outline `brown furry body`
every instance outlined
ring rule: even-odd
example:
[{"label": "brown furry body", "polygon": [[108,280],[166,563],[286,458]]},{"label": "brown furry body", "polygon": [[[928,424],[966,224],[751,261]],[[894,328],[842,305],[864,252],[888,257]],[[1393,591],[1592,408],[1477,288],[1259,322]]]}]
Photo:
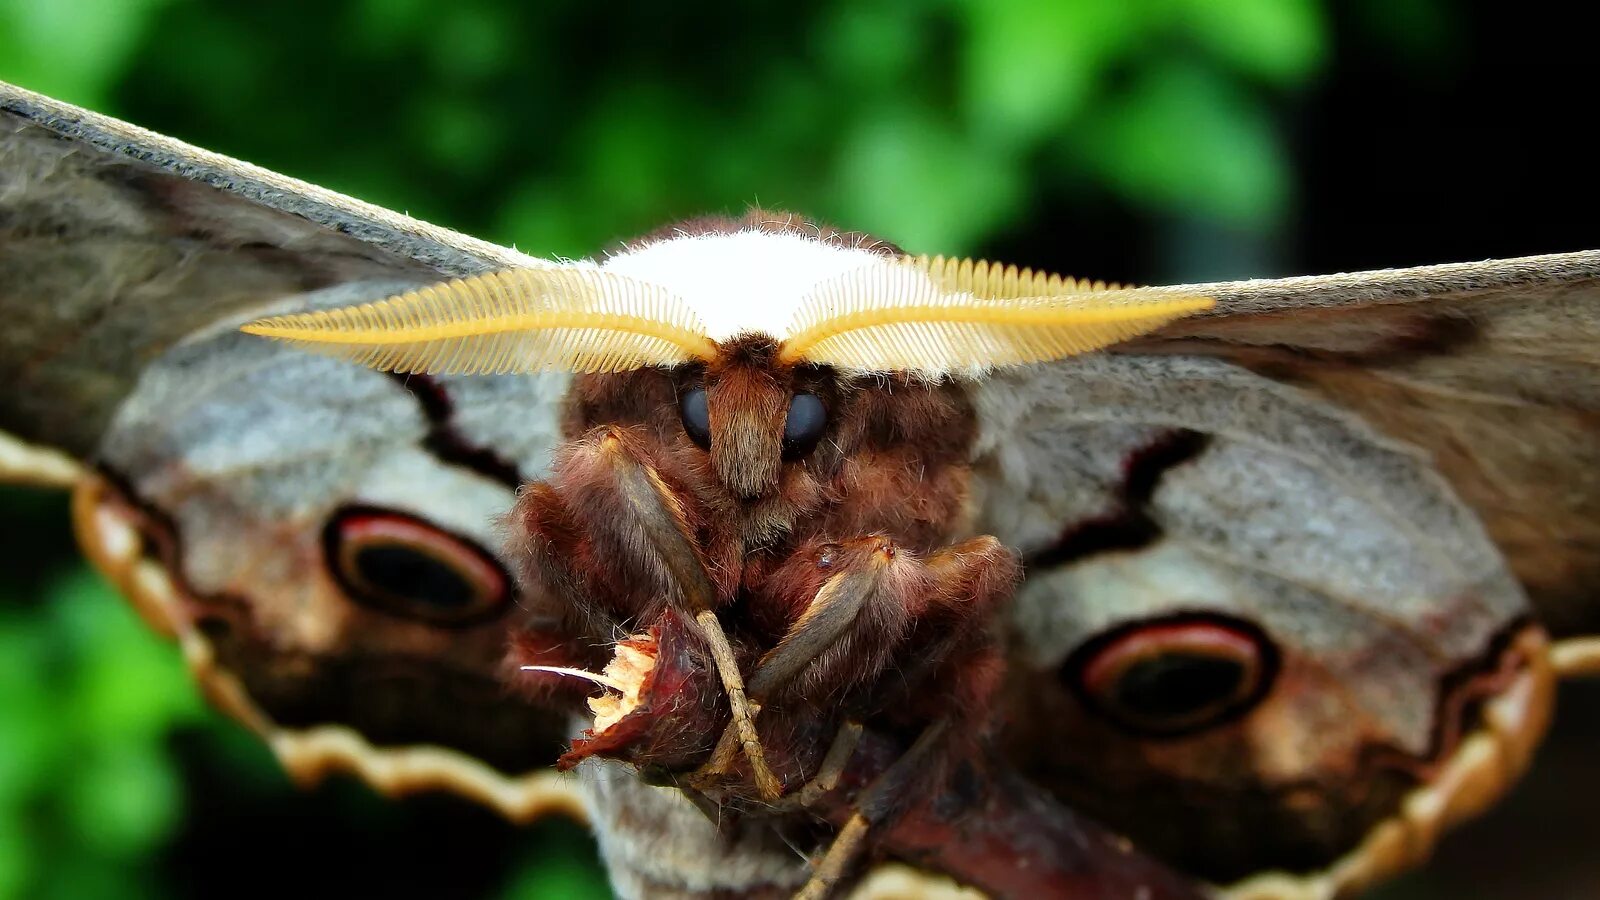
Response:
[{"label": "brown furry body", "polygon": [[[935,719],[959,719],[968,741],[979,734],[1002,668],[989,623],[1020,575],[1013,555],[989,538],[946,547],[965,526],[975,416],[956,385],[894,376],[847,378],[821,367],[783,365],[772,337],[749,333],[724,342],[710,364],[578,377],[569,396],[563,427],[569,439],[548,480],[525,488],[511,524],[529,562],[524,576],[552,601],[532,611],[514,654],[516,662],[600,668],[618,637],[657,625],[672,606],[675,587],[670,564],[646,548],[610,458],[619,452],[658,478],[715,591],[714,603],[747,673],[781,657],[782,680],[757,677],[751,687],[765,708],[763,736],[793,781],[820,760],[828,736],[845,717],[872,718],[910,738]],[[740,220],[702,220],[662,234],[755,228],[803,233],[897,254],[892,245],[757,211]],[[792,396],[804,392],[819,397],[828,414],[825,433],[807,453],[786,459],[782,436]],[[819,640],[825,584],[842,573],[861,580],[838,632]],[[687,435],[679,405],[691,390],[706,391],[711,438],[704,448]],[[531,678],[530,690],[561,693],[589,688],[555,676]]]}]

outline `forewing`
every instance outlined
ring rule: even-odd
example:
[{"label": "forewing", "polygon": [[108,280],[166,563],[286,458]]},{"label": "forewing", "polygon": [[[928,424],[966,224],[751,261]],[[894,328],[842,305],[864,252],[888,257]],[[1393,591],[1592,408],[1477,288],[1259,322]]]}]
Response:
[{"label": "forewing", "polygon": [[31,441],[57,445],[83,457],[92,453],[114,407],[149,361],[182,338],[217,320],[257,311],[309,291],[366,280],[425,282],[539,261],[500,247],[466,237],[83,110],[0,83],[0,273],[0,374],[8,388],[0,400],[0,429]]},{"label": "forewing", "polygon": [[[237,333],[237,325],[259,315],[368,301],[441,279],[538,261],[0,84],[0,381],[0,431],[83,462],[74,510],[84,548],[158,626],[173,633],[212,699],[264,735],[294,772],[310,777],[328,768],[354,768],[389,791],[447,786],[473,794],[519,817],[568,800],[569,791],[541,772],[562,745],[562,719],[507,695],[501,679],[505,618],[517,604],[511,564],[502,557],[498,522],[522,480],[540,476],[555,440],[564,378],[401,379],[312,356]],[[0,445],[0,471],[48,481],[72,467],[13,441]]]},{"label": "forewing", "polygon": [[1292,383],[1359,415],[1380,431],[1421,449],[1480,518],[1526,588],[1545,623],[1558,634],[1600,631],[1600,309],[1600,250],[1529,258],[1335,276],[1192,286],[1174,290],[1205,292],[1219,300],[1215,313],[1175,324],[1128,350],[1217,356],[1282,382]]}]

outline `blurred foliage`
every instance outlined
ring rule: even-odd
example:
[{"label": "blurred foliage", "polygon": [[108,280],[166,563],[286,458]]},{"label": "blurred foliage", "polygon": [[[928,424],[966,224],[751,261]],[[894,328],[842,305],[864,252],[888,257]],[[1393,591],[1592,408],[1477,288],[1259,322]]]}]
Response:
[{"label": "blurred foliage", "polygon": [[150,632],[104,582],[80,566],[53,575],[42,591],[45,601],[34,608],[13,596],[0,596],[0,897],[62,898],[162,896],[158,884],[126,876],[143,868],[147,855],[161,846],[183,812],[183,794],[164,745],[170,730],[199,720],[202,706],[174,650]]},{"label": "blurred foliage", "polygon": [[[1047,198],[1094,187],[1141,214],[1205,222],[1233,232],[1266,233],[1280,226],[1295,200],[1281,114],[1326,62],[1329,29],[1315,0],[892,0],[791,5],[520,3],[509,0],[295,0],[251,5],[186,0],[0,0],[0,78],[421,217],[546,256],[580,256],[676,217],[755,203],[797,209],[930,252],[970,253],[1023,220]],[[170,897],[172,871],[151,869],[160,849],[178,838],[193,795],[169,748],[180,735],[197,733],[206,758],[227,760],[243,794],[289,791],[259,746],[240,751],[239,732],[202,711],[174,650],[147,633],[97,578],[13,543],[0,574],[0,897]],[[499,890],[507,898],[604,896],[590,849],[543,831],[529,838]],[[0,521],[65,542],[60,511],[23,494],[0,494]],[[350,815],[371,822],[387,814],[374,802]],[[1429,16],[1429,3],[1407,2],[1414,18]]]},{"label": "blurred foliage", "polygon": [[1289,162],[1273,109],[1315,74],[1327,53],[1324,17],[1314,0],[981,0],[838,2],[765,10],[734,4],[608,6],[412,0],[293,1],[244,7],[163,0],[70,0],[49,4],[7,0],[0,7],[0,74],[27,86],[195,139],[339,189],[542,254],[585,255],[616,238],[692,212],[764,204],[800,209],[940,252],[968,252],[1066,180],[1108,185],[1135,205],[1253,228],[1272,227],[1291,202]]}]

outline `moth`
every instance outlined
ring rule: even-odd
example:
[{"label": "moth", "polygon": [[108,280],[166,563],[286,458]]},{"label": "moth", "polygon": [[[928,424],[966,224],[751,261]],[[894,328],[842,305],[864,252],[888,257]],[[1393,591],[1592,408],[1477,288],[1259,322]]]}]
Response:
[{"label": "moth", "polygon": [[1548,720],[1558,677],[1599,669],[1600,576],[1600,251],[1393,271],[1114,292],[1016,269],[913,259],[888,242],[766,212],[678,223],[588,263],[544,261],[434,227],[12,87],[0,87],[0,375],[0,475],[68,487],[84,551],[181,650],[212,702],[262,736],[297,778],[350,770],[385,792],[452,789],[521,821],[556,812],[588,817],[622,896],[836,892],[860,876],[860,855],[905,862],[866,874],[859,893],[954,890],[949,878],[989,892],[1313,897],[1350,894],[1424,860],[1442,830],[1489,807],[1524,770]]}]

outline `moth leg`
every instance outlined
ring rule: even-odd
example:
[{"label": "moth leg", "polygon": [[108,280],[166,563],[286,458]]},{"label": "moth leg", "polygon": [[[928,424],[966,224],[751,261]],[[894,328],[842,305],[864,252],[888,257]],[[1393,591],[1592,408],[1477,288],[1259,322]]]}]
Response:
[{"label": "moth leg", "polygon": [[684,509],[658,474],[627,453],[620,438],[614,432],[601,439],[600,450],[612,466],[622,498],[678,589],[680,602],[699,629],[711,653],[732,712],[733,724],[760,794],[767,799],[777,799],[782,788],[767,763],[754,723],[754,707],[749,700],[735,655],[714,610],[716,591],[700,560],[691,536]]},{"label": "moth leg", "polygon": [[888,823],[907,801],[917,782],[928,777],[928,773],[937,769],[950,722],[942,719],[929,725],[906,752],[890,766],[857,797],[851,814],[815,865],[805,885],[794,895],[796,900],[825,900],[842,886],[867,846],[870,833]]},{"label": "moth leg", "polygon": [[[874,641],[879,652],[886,652],[906,629],[909,618],[906,598],[884,591],[890,567],[898,555],[894,543],[886,537],[874,536],[843,544],[825,544],[796,554],[809,560],[806,567],[821,568],[828,577],[818,589],[810,582],[802,582],[801,591],[815,591],[805,608],[776,645],[762,657],[746,686],[758,709],[822,659],[838,660],[852,649],[842,643],[857,626],[864,613],[871,607],[870,618],[887,632],[885,641]],[[701,784],[727,772],[735,756],[735,734],[726,729],[711,757],[695,776]]]},{"label": "moth leg", "polygon": [[[837,787],[863,734],[862,723],[847,720],[837,731],[816,774],[796,790],[763,806],[762,813],[768,815],[798,812],[808,809]],[[727,827],[737,820],[737,814],[714,799],[706,772],[704,768],[691,774],[687,780],[681,782],[675,777],[663,778],[652,783],[679,788],[709,820],[721,827]],[[736,746],[732,739],[735,731],[730,727],[723,732],[723,743],[730,748]]]},{"label": "moth leg", "polygon": [[[780,609],[798,610],[779,642],[760,660],[747,685],[751,698],[761,706],[796,700],[817,705],[837,700],[865,711],[887,707],[925,723],[940,718],[981,713],[987,705],[982,684],[989,670],[952,671],[951,660],[966,658],[987,642],[987,626],[1019,578],[1016,557],[992,537],[975,538],[922,557],[899,551],[887,537],[871,536],[850,541],[803,546],[768,579],[765,595],[754,599]],[[700,782],[727,771],[736,754],[732,734],[725,734],[699,776]],[[891,665],[898,674],[892,685],[879,685],[881,673]]]},{"label": "moth leg", "polygon": [[980,740],[992,727],[993,698],[1003,681],[1004,659],[993,624],[1022,576],[1016,556],[992,537],[983,536],[969,540],[928,557],[928,567],[938,588],[898,657],[897,678],[884,685],[875,708],[906,724],[951,719],[952,733],[968,743]]},{"label": "moth leg", "polygon": [[599,430],[558,450],[546,479],[522,486],[509,521],[508,550],[523,563],[520,575],[526,584],[537,586],[528,608],[536,627],[565,631],[575,640],[601,646],[620,634],[639,630],[658,619],[677,590],[673,572],[650,546],[616,479],[614,458],[619,452],[648,460],[649,445],[616,429]]},{"label": "moth leg", "polygon": [[899,612],[909,621],[907,605],[916,601],[883,590],[891,565],[898,555],[894,543],[886,537],[872,536],[845,546],[848,554],[839,572],[828,579],[779,642],[759,662],[749,684],[750,695],[763,699],[773,696],[838,645],[848,632],[858,627],[863,613],[872,605],[899,607],[876,611],[883,620],[898,618],[894,613]]},{"label": "moth leg", "polygon": [[833,895],[844,881],[851,867],[865,847],[870,824],[860,813],[854,813],[836,835],[822,859],[818,861],[807,881],[794,896],[794,900],[823,900]]},{"label": "moth leg", "polygon": [[794,792],[781,800],[775,807],[778,811],[791,811],[807,808],[835,789],[862,735],[863,727],[859,722],[847,721],[836,734],[816,775]]},{"label": "moth leg", "polygon": [[617,626],[618,610],[588,602],[593,591],[586,582],[585,573],[572,564],[585,555],[580,521],[562,495],[548,482],[532,482],[523,487],[518,498],[510,549],[517,558],[524,561],[523,580],[538,582],[545,590],[525,627],[531,625],[543,630],[582,635],[604,635]]}]

